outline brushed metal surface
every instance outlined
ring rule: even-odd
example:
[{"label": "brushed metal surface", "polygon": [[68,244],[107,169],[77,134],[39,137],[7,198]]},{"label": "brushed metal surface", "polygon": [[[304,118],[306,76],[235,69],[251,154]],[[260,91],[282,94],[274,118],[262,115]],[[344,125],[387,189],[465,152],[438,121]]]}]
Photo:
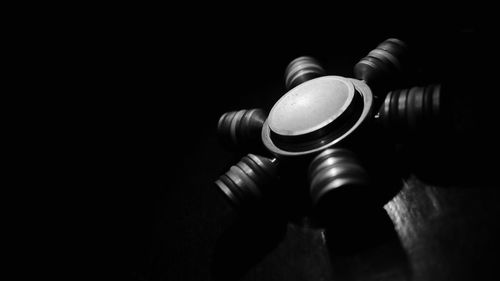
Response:
[{"label": "brushed metal surface", "polygon": [[401,40],[394,38],[389,38],[378,45],[375,49],[371,51],[354,66],[354,75],[356,78],[364,81],[371,86],[388,82],[391,79],[397,77],[399,73],[404,70],[404,64],[407,54],[407,45]]},{"label": "brushed metal surface", "polygon": [[306,134],[322,128],[336,119],[348,108],[352,101],[355,93],[354,87],[351,82],[343,78],[336,76],[326,76],[310,80],[292,89],[276,102],[270,112],[268,119],[268,123],[271,130],[279,135],[293,136]]},{"label": "brushed metal surface", "polygon": [[252,154],[248,154],[241,159],[236,165],[231,166],[229,170],[215,181],[215,185],[220,189],[232,205],[239,209],[247,208],[251,205],[261,205],[265,199],[265,188],[269,187],[272,183],[276,181],[277,173],[276,175],[277,161],[278,160]]},{"label": "brushed metal surface", "polygon": [[[354,88],[353,101],[359,100],[357,103],[351,101],[350,105],[355,105],[349,114],[341,114],[331,121],[337,120],[342,122],[332,122],[327,118],[328,114],[321,116],[325,119],[318,118],[316,122],[310,122],[309,124],[316,128],[322,125],[323,127],[301,135],[295,135],[287,136],[274,133],[269,125],[271,121],[269,117],[265,122],[262,129],[262,139],[266,148],[274,154],[281,157],[305,155],[315,153],[339,143],[345,139],[372,116],[373,95],[367,84],[359,80],[334,76],[325,76],[306,82],[313,84],[316,79],[320,80],[325,79],[340,79],[345,81],[351,83]],[[304,111],[302,115],[305,119],[315,113],[312,111]],[[330,117],[339,113],[339,109],[330,111]],[[296,113],[292,110],[287,110],[291,118]],[[302,125],[308,125],[309,120],[304,120]],[[345,119],[340,120],[339,116],[342,117],[345,115]],[[345,112],[345,110],[341,107],[340,111]],[[322,105],[315,105],[322,109]],[[304,87],[308,87],[305,82]]]},{"label": "brushed metal surface", "polygon": [[218,136],[222,142],[231,147],[244,148],[255,147],[261,145],[260,134],[262,126],[266,118],[266,113],[261,109],[250,109],[246,110],[233,111],[224,113],[219,119],[217,127]]},{"label": "brushed metal surface", "polygon": [[437,84],[433,84],[425,87],[414,87],[407,89],[399,89],[389,92],[386,97],[383,104],[379,110],[377,117],[379,122],[385,130],[400,137],[406,137],[415,136],[431,132],[439,125],[441,114],[442,100],[441,85]]},{"label": "brushed metal surface", "polygon": [[370,179],[366,171],[361,165],[354,154],[354,153],[346,149],[337,148],[333,149],[326,149],[313,159],[309,167],[308,175],[310,183],[310,194],[314,205],[327,193],[340,188],[367,187],[370,185]]},{"label": "brushed metal surface", "polygon": [[295,59],[289,63],[285,71],[285,84],[287,89],[289,90],[297,86],[302,83],[315,78],[321,76],[325,75],[325,71],[323,68],[315,58],[307,56],[303,56]]}]

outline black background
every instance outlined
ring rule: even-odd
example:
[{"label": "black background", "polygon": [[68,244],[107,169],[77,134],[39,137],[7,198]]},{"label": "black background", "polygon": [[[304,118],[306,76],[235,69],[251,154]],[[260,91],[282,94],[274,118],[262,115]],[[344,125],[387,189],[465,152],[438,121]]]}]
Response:
[{"label": "black background", "polygon": [[[450,162],[463,164],[442,168],[442,174],[432,186],[461,186],[465,181],[467,188],[452,189],[449,202],[457,202],[458,215],[439,221],[452,226],[436,230],[438,241],[430,238],[423,243],[439,248],[438,254],[428,251],[422,261],[437,255],[436,261],[446,273],[440,275],[439,270],[422,267],[426,274],[414,274],[417,280],[471,280],[475,273],[485,277],[495,272],[493,261],[486,256],[486,249],[498,246],[494,229],[499,216],[494,198],[500,198],[493,178],[494,168],[485,162],[496,151],[492,133],[494,105],[486,101],[491,95],[483,95],[489,71],[489,26],[475,18],[459,16],[443,21],[441,14],[387,16],[385,21],[379,20],[382,16],[372,13],[360,14],[340,9],[335,12],[348,14],[336,18],[310,15],[302,18],[298,13],[269,14],[234,12],[203,13],[173,17],[177,10],[171,9],[166,15],[156,16],[130,14],[110,23],[96,34],[99,38],[88,45],[92,72],[85,76],[91,96],[86,99],[91,105],[82,122],[92,134],[83,136],[82,158],[84,165],[82,180],[91,211],[90,228],[84,227],[86,235],[81,241],[85,252],[92,249],[88,259],[93,261],[111,277],[122,276],[136,280],[213,280],[217,245],[238,218],[210,184],[242,156],[226,149],[217,142],[216,125],[221,113],[244,108],[262,107],[268,110],[285,91],[283,81],[284,69],[289,61],[300,55],[311,55],[323,62],[329,74],[351,77],[354,64],[386,38],[395,37],[405,40],[412,47],[414,75],[405,82],[410,86],[443,81],[464,81],[464,76],[479,87],[470,103],[475,117],[466,133],[441,154],[435,155],[436,150],[422,156],[436,166]],[[330,272],[331,264],[320,255],[314,266],[300,256],[310,257],[318,245],[307,236],[280,236],[271,222],[261,223],[248,221],[248,231],[258,238],[235,240],[244,245],[263,244],[264,254],[247,255],[250,246],[237,247],[231,252],[234,257],[223,259],[237,276],[246,276],[244,280],[313,280],[314,273],[303,275],[299,272]],[[261,265],[257,266],[284,238],[289,243]],[[487,222],[482,234],[469,231],[478,220]],[[420,160],[406,162],[410,168],[428,165],[427,160]],[[356,280],[356,275],[342,273],[332,280]],[[356,245],[361,236],[355,234],[348,244]],[[470,249],[454,252],[455,246],[462,249],[463,244],[471,244]],[[442,238],[457,232],[464,234],[455,239]],[[462,217],[462,206],[475,206]],[[376,228],[376,223],[367,222],[366,229]],[[466,217],[459,225],[451,222]],[[442,143],[457,139],[455,135],[450,137]],[[487,241],[479,245],[474,242],[480,239]],[[351,257],[364,252],[354,250]],[[455,254],[461,258],[446,260]]]}]

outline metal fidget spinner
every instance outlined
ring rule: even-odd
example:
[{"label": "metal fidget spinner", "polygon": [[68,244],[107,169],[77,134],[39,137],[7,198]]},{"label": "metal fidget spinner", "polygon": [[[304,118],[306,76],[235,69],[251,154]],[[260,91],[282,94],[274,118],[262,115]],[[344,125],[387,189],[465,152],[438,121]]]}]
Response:
[{"label": "metal fidget spinner", "polygon": [[394,90],[395,82],[400,79],[407,56],[407,45],[400,40],[391,38],[384,41],[354,66],[354,78],[326,75],[324,68],[313,57],[300,57],[290,62],[285,71],[285,83],[288,91],[274,105],[267,116],[263,109],[240,110],[223,114],[218,121],[218,136],[227,144],[252,153],[245,156],[214,182],[234,206],[247,210],[273,200],[275,181],[291,178],[303,180],[308,189],[304,188],[308,204],[314,209],[329,194],[348,189],[358,189],[365,190],[377,180],[370,171],[376,161],[362,155],[367,151],[383,150],[388,138],[418,134],[419,130],[430,125],[437,118],[440,109],[441,85]]}]

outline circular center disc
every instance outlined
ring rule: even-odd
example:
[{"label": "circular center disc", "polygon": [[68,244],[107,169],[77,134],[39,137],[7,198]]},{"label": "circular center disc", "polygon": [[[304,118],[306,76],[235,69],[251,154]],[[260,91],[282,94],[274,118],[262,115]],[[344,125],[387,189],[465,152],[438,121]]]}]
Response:
[{"label": "circular center disc", "polygon": [[285,136],[294,136],[306,134],[322,128],[338,118],[347,108],[353,99],[354,95],[354,88],[352,84],[340,77],[332,76],[324,76],[303,83],[291,90],[278,100],[271,110],[268,118],[270,129],[277,134]]}]

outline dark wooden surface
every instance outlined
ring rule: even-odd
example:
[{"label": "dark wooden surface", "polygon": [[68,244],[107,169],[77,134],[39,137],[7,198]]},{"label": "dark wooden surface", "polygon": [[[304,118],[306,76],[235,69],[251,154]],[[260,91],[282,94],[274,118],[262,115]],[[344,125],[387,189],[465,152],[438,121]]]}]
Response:
[{"label": "dark wooden surface", "polygon": [[[146,34],[144,42],[154,48],[141,47],[144,57],[135,56],[131,69],[139,81],[132,81],[114,105],[118,108],[115,127],[121,140],[110,144],[124,168],[119,174],[124,186],[116,192],[126,194],[123,204],[126,209],[126,241],[117,246],[131,258],[119,271],[136,280],[305,280],[498,280],[500,193],[497,172],[497,144],[493,137],[493,100],[484,80],[477,80],[481,90],[471,92],[460,116],[466,120],[456,133],[440,139],[430,139],[418,146],[405,146],[400,149],[401,168],[406,172],[393,175],[402,179],[398,192],[378,208],[366,208],[355,201],[345,203],[332,218],[328,229],[313,227],[307,218],[286,221],[271,213],[265,216],[241,217],[230,208],[211,183],[242,156],[224,148],[217,142],[216,123],[222,112],[244,108],[262,107],[268,109],[284,92],[283,74],[287,63],[298,55],[312,55],[325,63],[329,74],[351,76],[353,64],[387,37],[398,36],[412,44],[417,52],[416,76],[406,82],[411,85],[450,79],[462,83],[457,73],[475,74],[474,79],[482,77],[481,69],[462,68],[462,56],[474,62],[487,37],[471,35],[477,26],[461,22],[442,26],[427,25],[419,29],[391,25],[378,27],[359,35],[359,28],[324,34],[331,29],[300,30],[295,34],[278,26],[256,28],[250,24],[234,30],[222,23],[190,28],[178,34],[161,34],[172,37],[170,51]],[[474,52],[468,52],[470,46],[475,46]],[[489,56],[482,54],[480,61]]]}]

